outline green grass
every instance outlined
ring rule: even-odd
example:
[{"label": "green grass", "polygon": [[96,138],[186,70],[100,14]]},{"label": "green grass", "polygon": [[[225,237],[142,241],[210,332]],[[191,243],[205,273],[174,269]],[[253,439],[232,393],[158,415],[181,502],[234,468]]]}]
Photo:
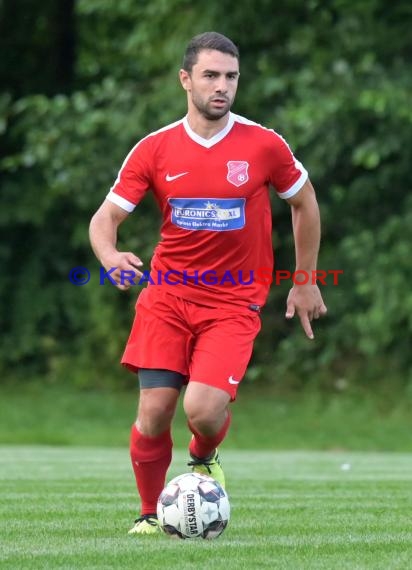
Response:
[{"label": "green grass", "polygon": [[[399,393],[379,394],[370,392],[361,394],[305,392],[297,394],[280,394],[274,389],[244,385],[239,392],[238,400],[233,406],[233,422],[225,444],[227,448],[240,449],[299,449],[330,450],[347,449],[363,451],[411,451],[412,416],[410,412],[412,403]],[[65,386],[45,386],[36,383],[0,387],[0,444],[28,444],[108,446],[122,446],[128,443],[130,427],[134,419],[137,402],[137,391],[120,392],[100,391],[81,391]],[[186,447],[189,437],[185,419],[180,404],[174,428],[174,437],[177,447]]]},{"label": "green grass", "polygon": [[[199,568],[226,569],[349,569],[398,570],[411,568],[412,552],[412,454],[400,454],[340,452],[285,452],[222,450],[232,508],[231,522],[221,538],[211,542],[201,540],[179,541],[164,536],[137,538],[126,536],[136,512],[136,493],[126,448],[21,446],[1,446],[0,451],[0,567],[7,569],[90,569],[94,568],[139,569],[169,568],[181,570]],[[173,476],[185,470],[186,453],[177,450],[169,475]],[[351,465],[350,470],[341,470],[344,463]]]}]

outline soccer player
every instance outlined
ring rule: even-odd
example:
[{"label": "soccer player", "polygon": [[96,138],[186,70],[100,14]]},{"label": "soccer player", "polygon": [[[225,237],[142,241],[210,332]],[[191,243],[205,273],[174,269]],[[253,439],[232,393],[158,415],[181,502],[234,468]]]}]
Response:
[{"label": "soccer player", "polygon": [[[162,214],[161,238],[152,257],[149,283],[138,296],[135,318],[121,363],[139,375],[140,393],[137,419],[131,429],[130,454],[141,503],[140,515],[129,533],[138,535],[158,532],[156,506],[172,456],[171,424],[181,389],[185,384],[184,407],[192,437],[189,445],[190,465],[194,471],[210,475],[223,485],[225,481],[217,450],[227,433],[230,423],[229,403],[233,401],[250,359],[254,340],[260,329],[260,310],[267,299],[273,268],[269,191],[271,187],[291,206],[297,270],[310,273],[316,269],[320,237],[320,216],[314,191],[304,167],[293,155],[285,140],[275,132],[231,112],[239,80],[239,52],[231,40],[213,31],[193,37],[187,47],[179,77],[187,96],[187,116],[141,139],[128,154],[107,197],[93,217],[90,226],[91,244],[97,257],[121,290],[127,289],[143,276],[143,261],[132,252],[118,251],[116,244],[118,227],[149,191],[153,192]],[[286,318],[298,315],[306,335],[313,339],[311,322],[327,312],[318,287],[310,280],[305,284],[293,286],[288,296]]]}]

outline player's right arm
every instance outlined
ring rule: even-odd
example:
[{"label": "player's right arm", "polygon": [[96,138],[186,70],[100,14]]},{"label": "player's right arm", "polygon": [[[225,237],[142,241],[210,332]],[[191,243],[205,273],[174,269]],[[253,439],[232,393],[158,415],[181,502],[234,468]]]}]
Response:
[{"label": "player's right arm", "polygon": [[108,271],[115,268],[110,274],[110,277],[117,283],[117,287],[122,290],[127,290],[130,286],[130,282],[121,278],[125,271],[133,271],[137,280],[143,275],[139,269],[143,264],[141,260],[132,252],[123,252],[118,250],[116,246],[117,242],[118,227],[128,217],[128,212],[112,202],[106,199],[91,219],[89,230],[90,241],[94,252],[96,256],[104,268]]}]

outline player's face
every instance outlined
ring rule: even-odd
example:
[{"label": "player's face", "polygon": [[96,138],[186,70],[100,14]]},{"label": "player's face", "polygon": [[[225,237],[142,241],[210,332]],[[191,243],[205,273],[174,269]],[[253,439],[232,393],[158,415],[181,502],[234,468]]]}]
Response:
[{"label": "player's face", "polygon": [[239,63],[236,57],[214,50],[203,50],[198,55],[198,59],[190,74],[185,71],[181,71],[181,77],[182,85],[188,93],[189,109],[193,108],[205,118],[211,121],[219,120],[227,114],[233,103],[237,89],[239,74]]}]

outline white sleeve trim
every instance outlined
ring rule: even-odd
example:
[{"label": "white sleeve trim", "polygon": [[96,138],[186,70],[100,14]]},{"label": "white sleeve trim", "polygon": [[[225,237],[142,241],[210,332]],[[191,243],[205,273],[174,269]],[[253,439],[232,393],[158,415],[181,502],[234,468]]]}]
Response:
[{"label": "white sleeve trim", "polygon": [[129,213],[133,212],[134,208],[135,210],[136,205],[117,194],[111,190],[107,195],[106,198],[108,200],[120,207]]},{"label": "white sleeve trim", "polygon": [[288,199],[292,197],[297,194],[304,184],[308,178],[308,172],[299,161],[295,160],[295,164],[297,169],[301,171],[301,174],[297,181],[287,190],[283,192],[277,192],[278,196],[283,199]]}]

